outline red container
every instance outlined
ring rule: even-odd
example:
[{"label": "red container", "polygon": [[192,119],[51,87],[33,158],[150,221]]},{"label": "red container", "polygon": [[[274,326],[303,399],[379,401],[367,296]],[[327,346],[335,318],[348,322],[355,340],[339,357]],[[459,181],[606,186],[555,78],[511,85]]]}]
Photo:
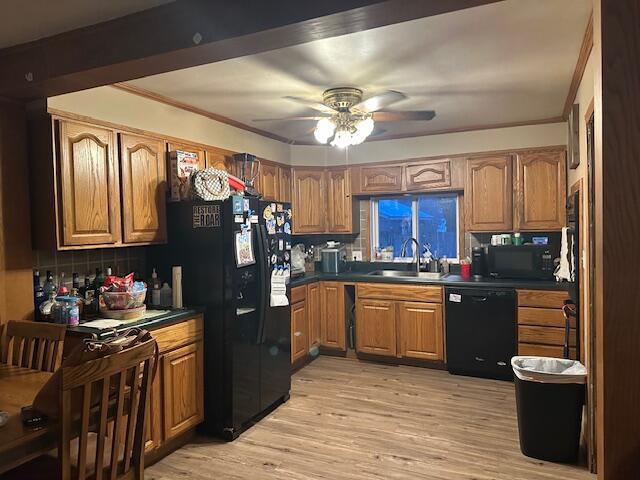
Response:
[{"label": "red container", "polygon": [[461,276],[464,278],[470,278],[471,274],[471,264],[467,263],[465,264],[461,264]]}]

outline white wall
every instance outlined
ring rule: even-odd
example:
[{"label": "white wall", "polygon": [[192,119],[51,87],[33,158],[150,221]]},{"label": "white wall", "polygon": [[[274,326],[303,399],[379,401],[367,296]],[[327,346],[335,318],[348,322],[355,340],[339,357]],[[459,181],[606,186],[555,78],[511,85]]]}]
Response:
[{"label": "white wall", "polygon": [[459,154],[488,151],[559,145],[565,145],[567,140],[567,127],[565,122],[557,123],[444,134],[393,140],[369,142],[343,150],[325,146],[309,146],[295,145],[291,147],[291,164],[296,165],[340,165],[393,160],[422,157]]},{"label": "white wall", "polygon": [[47,98],[49,107],[128,126],[239,152],[249,152],[260,157],[283,163],[290,163],[290,145],[213,120],[203,116],[108,86]]}]

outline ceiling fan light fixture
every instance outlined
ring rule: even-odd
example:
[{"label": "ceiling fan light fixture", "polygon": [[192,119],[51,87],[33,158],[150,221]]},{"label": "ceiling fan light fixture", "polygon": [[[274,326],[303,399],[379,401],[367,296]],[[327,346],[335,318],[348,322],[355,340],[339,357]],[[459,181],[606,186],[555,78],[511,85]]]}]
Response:
[{"label": "ceiling fan light fixture", "polygon": [[343,127],[338,128],[332,141],[330,145],[342,149],[347,147],[352,144],[352,136],[350,131]]},{"label": "ceiling fan light fixture", "polygon": [[314,131],[314,135],[316,139],[319,143],[326,144],[331,136],[333,136],[336,129],[336,125],[334,121],[330,118],[321,118],[318,122]]},{"label": "ceiling fan light fixture", "polygon": [[370,117],[368,117],[356,123],[355,127],[355,131],[352,136],[352,140],[351,144],[354,145],[360,144],[373,132],[374,126],[374,120]]}]

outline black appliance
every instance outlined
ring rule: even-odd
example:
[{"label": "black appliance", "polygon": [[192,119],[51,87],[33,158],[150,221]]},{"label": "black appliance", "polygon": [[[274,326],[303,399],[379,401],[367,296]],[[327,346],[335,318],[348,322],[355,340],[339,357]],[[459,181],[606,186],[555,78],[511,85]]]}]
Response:
[{"label": "black appliance", "polygon": [[446,287],[445,292],[447,364],[448,371],[453,374],[508,380],[513,378],[510,360],[516,353],[516,295],[514,289],[491,289]]},{"label": "black appliance", "polygon": [[472,272],[473,277],[483,277],[487,275],[487,268],[486,261],[485,248],[480,246],[472,247],[472,267],[471,265]]},{"label": "black appliance", "polygon": [[[255,198],[235,196],[225,201],[201,201],[169,203],[167,207],[169,242],[164,262],[182,266],[184,304],[204,307],[205,421],[202,428],[204,432],[232,440],[268,411],[289,398],[290,384],[290,305],[270,307],[271,269],[288,267],[290,251],[291,211],[288,204],[275,204],[265,212],[266,204]],[[285,294],[290,298],[288,285]]]},{"label": "black appliance", "polygon": [[527,244],[518,246],[513,245],[491,246],[488,247],[488,269],[490,276],[498,278],[525,279],[552,280],[554,277],[554,271],[555,269],[551,247],[548,245]]}]

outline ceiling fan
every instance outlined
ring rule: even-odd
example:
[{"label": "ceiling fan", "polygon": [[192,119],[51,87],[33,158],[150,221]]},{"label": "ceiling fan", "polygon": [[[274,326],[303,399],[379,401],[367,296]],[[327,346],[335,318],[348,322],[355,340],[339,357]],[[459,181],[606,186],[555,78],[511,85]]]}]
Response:
[{"label": "ceiling fan", "polygon": [[408,121],[427,121],[435,118],[435,111],[431,110],[402,112],[383,110],[387,107],[408,97],[401,92],[390,90],[363,100],[363,91],[357,88],[349,87],[338,87],[324,91],[322,102],[291,96],[283,97],[319,111],[323,115],[309,116],[298,116],[276,119],[258,119],[253,121],[289,120],[294,121],[318,121],[313,131],[316,140],[320,143],[325,144],[331,140],[330,144],[340,148],[360,144],[374,132],[375,122]]}]

